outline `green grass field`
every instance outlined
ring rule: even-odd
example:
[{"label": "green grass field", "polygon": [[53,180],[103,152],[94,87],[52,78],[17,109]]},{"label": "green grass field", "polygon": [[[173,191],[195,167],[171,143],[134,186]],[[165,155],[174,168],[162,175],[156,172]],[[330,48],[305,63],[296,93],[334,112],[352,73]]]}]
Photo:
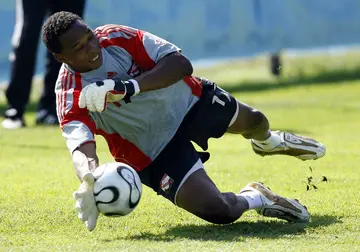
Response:
[{"label": "green grass field", "polygon": [[[358,73],[349,68],[332,68],[324,74],[316,74],[311,67],[304,70],[298,68],[304,64],[298,62],[293,64],[289,61],[284,68],[284,77],[279,80],[271,78],[262,65],[255,62],[244,63],[230,63],[219,69],[204,69],[197,72],[220,83],[240,100],[258,108],[268,116],[274,129],[286,130],[314,137],[327,145],[327,154],[322,160],[303,162],[291,157],[281,156],[261,158],[252,152],[249,142],[239,136],[231,135],[210,142],[211,159],[206,164],[207,171],[221,190],[238,192],[249,181],[263,181],[279,194],[290,197],[296,197],[307,206],[313,217],[308,225],[290,224],[273,219],[262,218],[253,211],[248,212],[232,225],[216,226],[195,217],[178,208],[146,188],[138,208],[128,216],[120,218],[100,217],[96,230],[90,234],[76,217],[72,192],[80,186],[59,128],[34,127],[34,105],[30,105],[27,117],[29,128],[13,131],[0,131],[0,251],[360,251],[360,210],[359,203],[360,175],[359,168],[360,160],[359,109],[360,81],[356,80]],[[103,140],[98,138],[98,152],[101,162],[112,161]],[[307,190],[307,179],[310,175],[318,189]],[[320,182],[323,175],[329,182]],[[307,64],[319,66],[314,60]]]}]

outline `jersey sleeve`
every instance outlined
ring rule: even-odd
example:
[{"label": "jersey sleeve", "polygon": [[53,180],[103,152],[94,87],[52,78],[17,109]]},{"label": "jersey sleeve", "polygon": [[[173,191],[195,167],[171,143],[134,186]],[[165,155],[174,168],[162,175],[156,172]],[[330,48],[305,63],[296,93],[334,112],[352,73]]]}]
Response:
[{"label": "jersey sleeve", "polygon": [[90,116],[87,109],[81,109],[78,105],[79,96],[82,88],[82,82],[80,74],[74,74],[63,68],[60,71],[55,91],[56,95],[57,113],[60,124],[62,130],[62,134],[66,141],[66,144],[71,154],[77,147],[88,142],[95,142],[94,133],[97,130],[94,122]]},{"label": "jersey sleeve", "polygon": [[83,144],[90,142],[95,142],[94,135],[94,134],[87,125],[80,121],[72,120],[64,125],[62,128],[62,134],[66,141],[66,143],[68,150],[73,154],[74,150]]},{"label": "jersey sleeve", "polygon": [[175,52],[181,52],[181,49],[175,45],[155,35],[148,32],[125,26],[117,25],[106,25],[96,29],[95,33],[99,40],[100,44],[103,48],[114,46],[120,47],[126,50],[132,58],[132,59],[138,66],[144,70],[151,70],[161,58],[169,54]]},{"label": "jersey sleeve", "polygon": [[148,32],[140,31],[139,33],[141,34],[142,38],[142,44],[150,58],[156,63],[162,58],[167,55],[174,52],[181,52],[181,49],[175,45],[155,35]]}]

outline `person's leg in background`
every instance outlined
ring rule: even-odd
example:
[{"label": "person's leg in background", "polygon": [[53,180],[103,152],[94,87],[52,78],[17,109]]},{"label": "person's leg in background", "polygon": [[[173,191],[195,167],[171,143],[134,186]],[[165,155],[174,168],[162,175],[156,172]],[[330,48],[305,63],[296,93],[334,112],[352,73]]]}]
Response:
[{"label": "person's leg in background", "polygon": [[8,108],[5,112],[5,119],[2,123],[2,127],[9,129],[16,129],[25,126],[23,115],[30,96],[31,86],[36,63],[36,55],[40,32],[46,9],[46,0],[37,0],[35,5],[32,0],[16,0],[16,20],[13,37],[12,39],[13,51],[10,55],[11,65],[11,71],[9,84],[6,90],[6,96],[8,103]]},{"label": "person's leg in background", "polygon": [[[46,60],[46,66],[44,80],[44,86],[43,90],[38,106],[38,111],[36,120],[36,124],[58,124],[58,120],[56,114],[56,99],[54,90],[55,84],[61,64],[60,62],[56,61],[52,54],[47,51]],[[86,0],[53,0],[49,2],[49,15],[50,15],[59,11],[69,11],[74,13],[82,17],[84,12]]]}]

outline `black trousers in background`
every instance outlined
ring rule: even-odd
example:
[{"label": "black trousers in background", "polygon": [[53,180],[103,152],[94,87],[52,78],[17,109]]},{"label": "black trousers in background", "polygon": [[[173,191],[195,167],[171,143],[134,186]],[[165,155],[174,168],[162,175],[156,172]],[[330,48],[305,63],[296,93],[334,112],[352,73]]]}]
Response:
[{"label": "black trousers in background", "polygon": [[[86,0],[16,0],[16,22],[12,41],[13,49],[12,56],[10,81],[6,91],[6,95],[9,108],[15,108],[18,112],[18,116],[22,117],[29,99],[33,75],[35,70],[37,50],[42,26],[45,18],[58,11],[70,11],[82,17],[83,15]],[[55,84],[61,64],[55,60],[51,53],[47,51],[46,58],[46,62],[43,91],[38,106],[38,111],[45,109],[50,113],[56,115],[56,100],[54,90]]]}]

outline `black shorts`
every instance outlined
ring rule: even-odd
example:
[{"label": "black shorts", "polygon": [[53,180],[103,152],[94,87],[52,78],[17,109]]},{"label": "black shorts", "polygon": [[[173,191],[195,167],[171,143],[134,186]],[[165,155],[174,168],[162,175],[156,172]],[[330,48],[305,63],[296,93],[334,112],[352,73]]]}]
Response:
[{"label": "black shorts", "polygon": [[154,161],[146,168],[139,173],[142,183],[150,187],[156,192],[174,203],[175,197],[179,187],[187,174],[199,159],[204,163],[210,158],[209,153],[196,151],[191,141],[200,146],[204,151],[208,149],[208,138],[220,138],[226,131],[237,110],[237,102],[233,96],[225,91],[216,86],[216,84],[205,79],[200,78],[203,85],[203,89],[202,94],[199,100],[186,115],[175,135],[172,139]]}]

